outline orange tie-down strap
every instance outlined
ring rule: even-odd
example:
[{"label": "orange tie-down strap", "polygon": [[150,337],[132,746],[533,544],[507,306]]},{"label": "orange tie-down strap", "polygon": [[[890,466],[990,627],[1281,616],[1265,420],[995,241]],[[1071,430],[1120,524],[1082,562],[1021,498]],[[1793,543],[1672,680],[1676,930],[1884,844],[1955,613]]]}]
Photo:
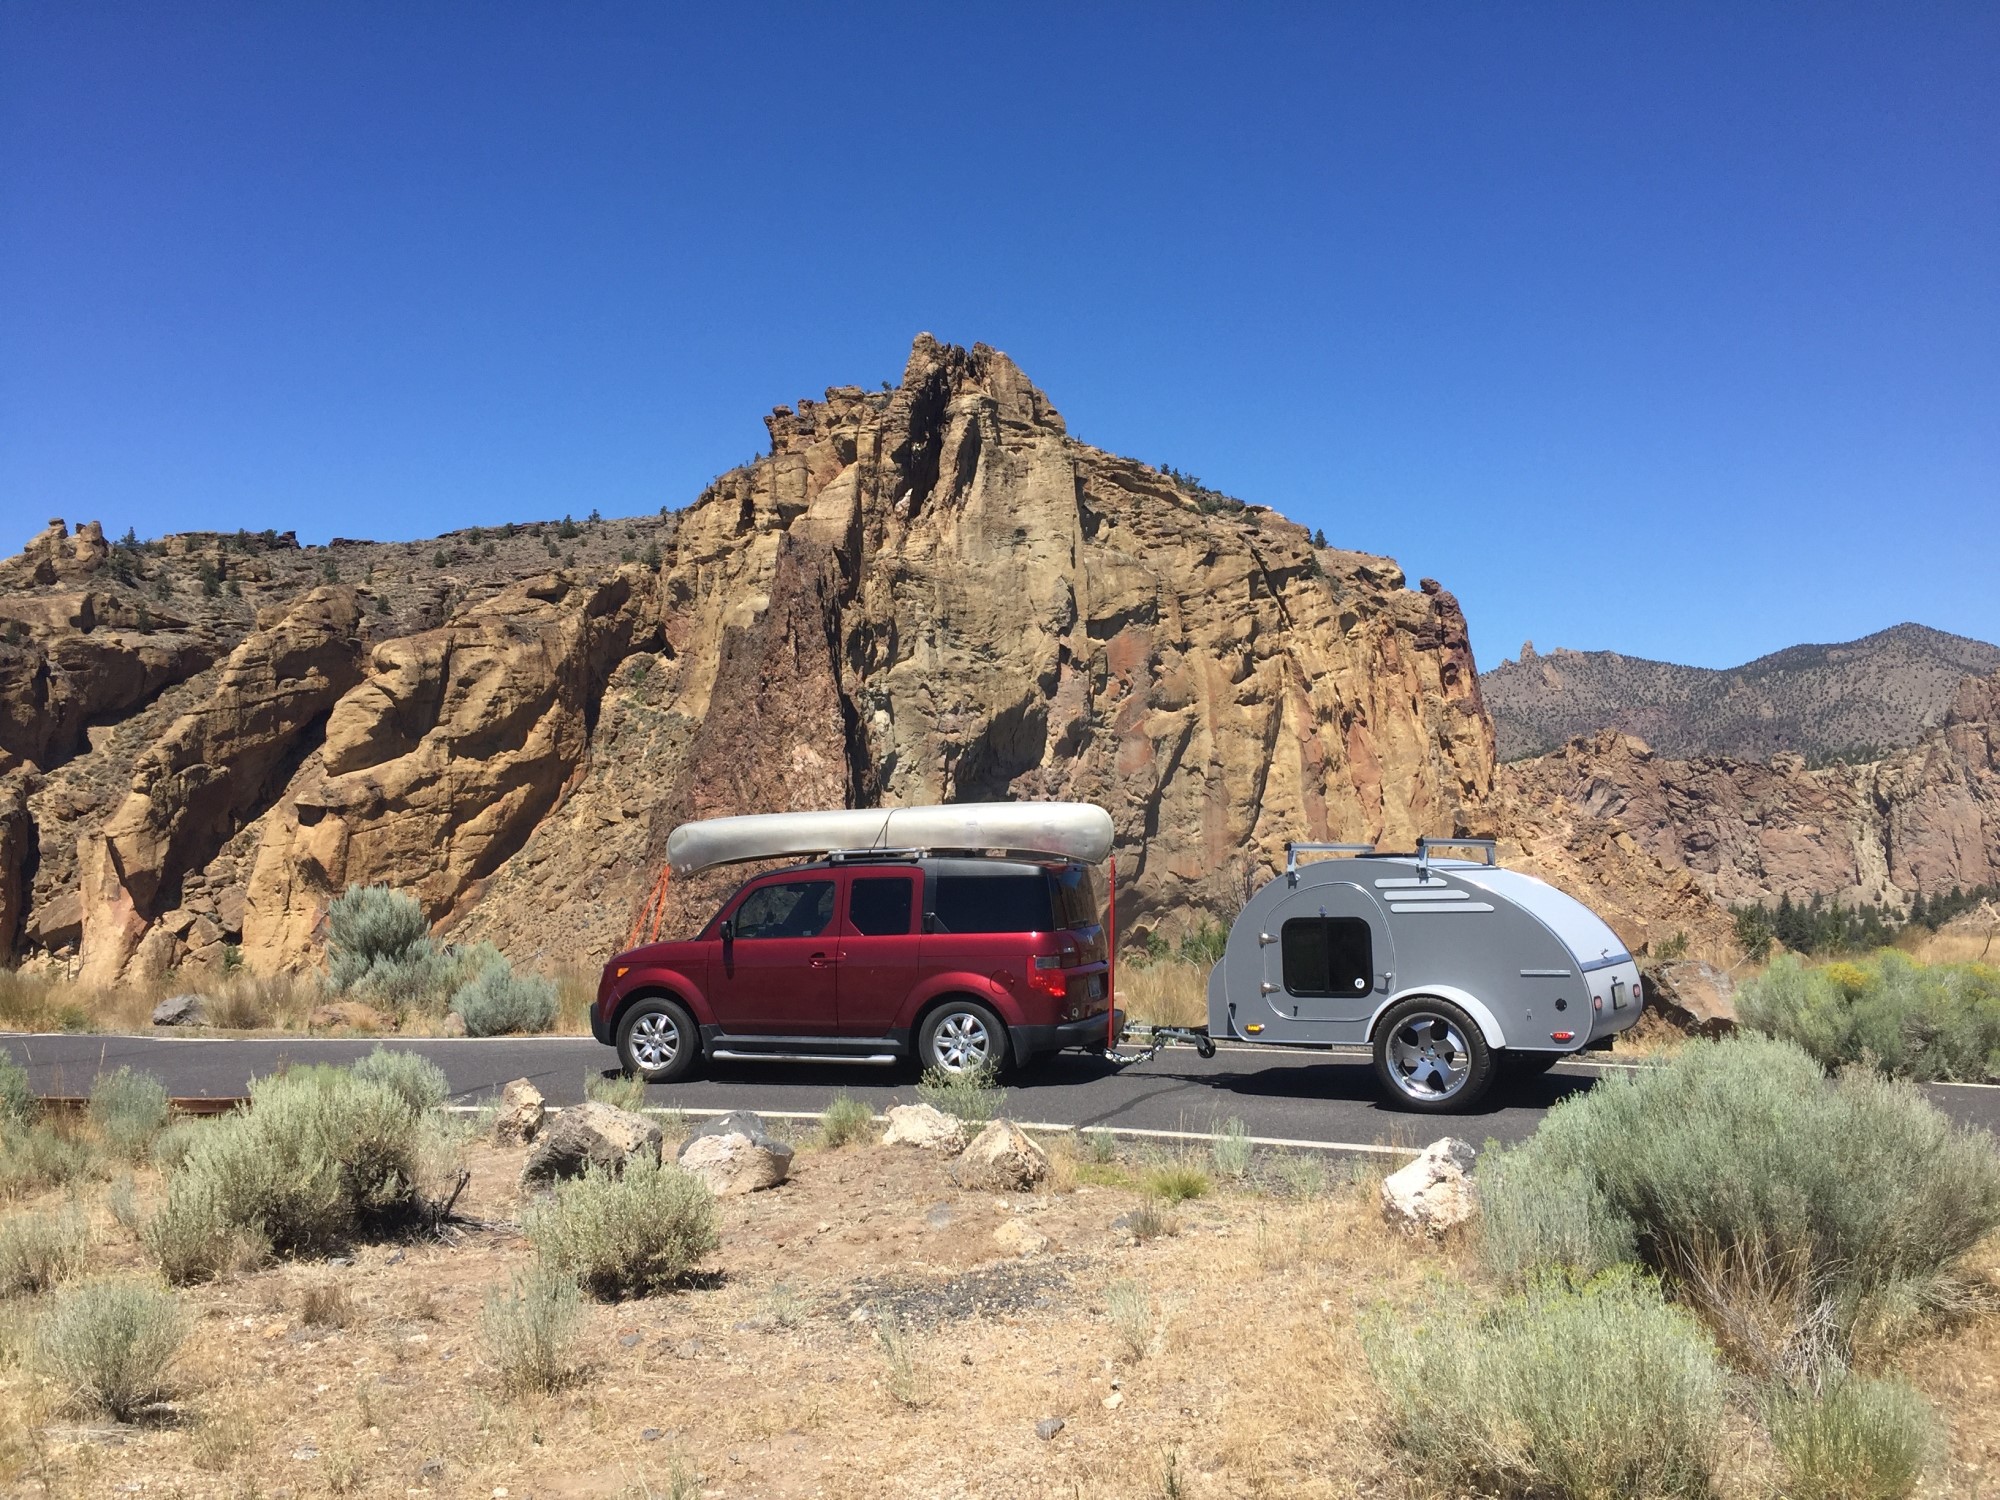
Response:
[{"label": "orange tie-down strap", "polygon": [[647,895],[627,936],[624,947],[628,949],[639,946],[642,939],[648,943],[657,941],[660,928],[664,918],[671,871],[670,866],[663,866]]}]

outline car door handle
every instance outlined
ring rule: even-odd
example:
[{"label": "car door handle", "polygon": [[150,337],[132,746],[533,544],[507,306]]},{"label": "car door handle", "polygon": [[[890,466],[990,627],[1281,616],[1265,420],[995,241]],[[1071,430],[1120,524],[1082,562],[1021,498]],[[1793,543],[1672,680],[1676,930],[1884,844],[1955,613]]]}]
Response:
[{"label": "car door handle", "polygon": [[809,967],[819,969],[831,967],[835,961],[825,953],[821,952],[812,954],[808,961]]}]

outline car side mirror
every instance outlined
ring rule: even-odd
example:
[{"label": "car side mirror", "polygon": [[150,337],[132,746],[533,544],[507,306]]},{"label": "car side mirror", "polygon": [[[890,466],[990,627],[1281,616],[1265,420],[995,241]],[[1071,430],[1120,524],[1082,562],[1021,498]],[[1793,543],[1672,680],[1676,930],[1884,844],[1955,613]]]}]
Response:
[{"label": "car side mirror", "polygon": [[721,940],[725,945],[734,941],[735,932],[732,920],[726,919],[720,925],[718,934]]}]

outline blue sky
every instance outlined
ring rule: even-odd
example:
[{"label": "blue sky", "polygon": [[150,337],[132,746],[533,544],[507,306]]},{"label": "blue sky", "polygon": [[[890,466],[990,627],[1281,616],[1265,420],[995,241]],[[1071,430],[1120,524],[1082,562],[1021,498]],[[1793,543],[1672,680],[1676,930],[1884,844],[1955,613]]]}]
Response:
[{"label": "blue sky", "polygon": [[1533,640],[1723,666],[1796,641],[1845,639],[1907,618],[2000,641],[2000,8],[1984,5],[857,6],[12,4],[0,12],[0,537],[9,551],[51,514],[141,532],[246,526],[387,539],[599,508],[609,516],[686,503],[711,476],[763,449],[762,412],[830,385],[895,379],[916,331],[1007,349],[1090,443],[1185,470],[1456,590],[1486,666]]}]

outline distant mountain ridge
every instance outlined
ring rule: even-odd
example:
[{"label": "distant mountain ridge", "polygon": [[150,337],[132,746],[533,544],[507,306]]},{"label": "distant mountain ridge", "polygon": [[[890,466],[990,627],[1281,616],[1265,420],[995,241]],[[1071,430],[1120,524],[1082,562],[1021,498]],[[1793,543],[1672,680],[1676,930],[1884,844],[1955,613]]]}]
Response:
[{"label": "distant mountain ridge", "polygon": [[1545,753],[1578,736],[1613,728],[1645,740],[1659,754],[1681,760],[1710,755],[1757,762],[1788,751],[1818,762],[1838,756],[1868,758],[1913,745],[1944,720],[1964,677],[2000,672],[2000,646],[1905,622],[1849,643],[1796,645],[1729,669],[1698,668],[1605,652],[1553,651],[1542,655],[1526,644],[1520,657],[1481,675],[1481,693],[1494,723],[1499,757],[1505,762]]}]

